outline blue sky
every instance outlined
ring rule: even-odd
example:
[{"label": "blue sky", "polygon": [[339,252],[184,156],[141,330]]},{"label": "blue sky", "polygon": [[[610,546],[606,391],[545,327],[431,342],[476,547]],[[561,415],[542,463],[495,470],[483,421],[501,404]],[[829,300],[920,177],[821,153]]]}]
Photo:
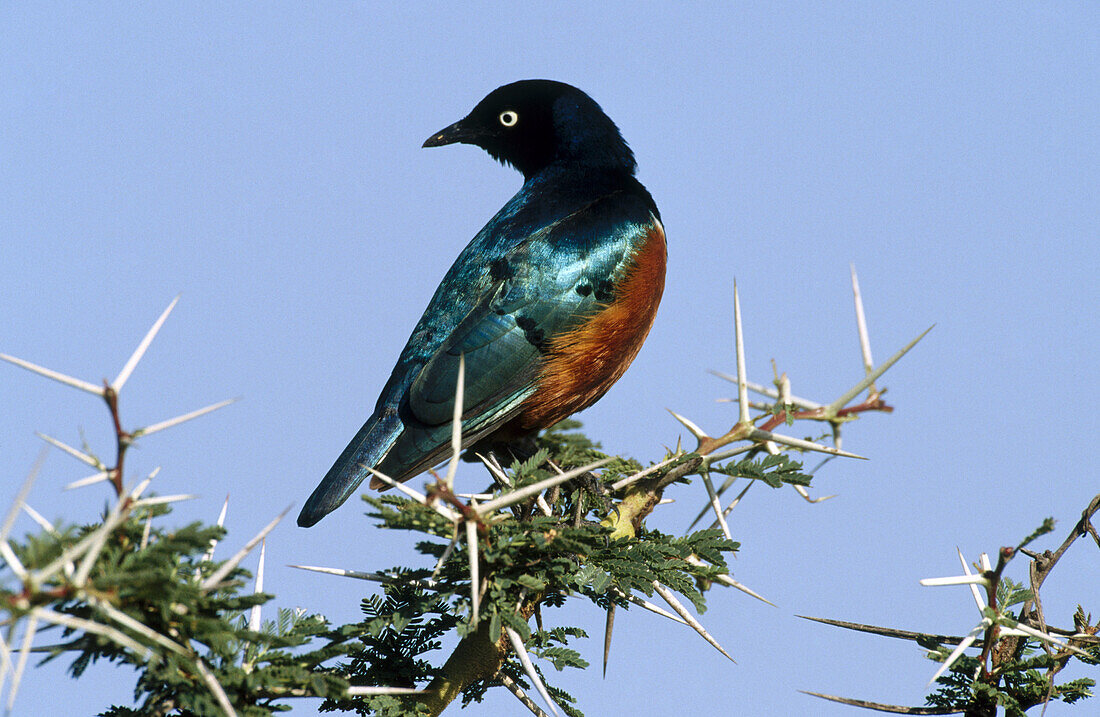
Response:
[{"label": "blue sky", "polygon": [[[177,293],[182,300],[122,394],[123,418],[134,428],[231,396],[245,399],[200,421],[148,438],[130,457],[131,479],[161,465],[156,490],[202,495],[177,510],[178,520],[213,519],[229,493],[228,549],[243,542],[291,502],[299,506],[368,414],[411,328],[454,256],[520,184],[520,177],[470,146],[420,150],[423,139],[463,115],[492,88],[517,79],[542,76],[581,86],[617,121],[663,214],[670,246],[666,295],[650,339],[626,377],[581,419],[606,449],[653,461],[684,432],[667,407],[718,433],[735,421],[731,387],[706,372],[733,369],[732,282],[741,291],[750,379],[767,383],[773,357],[801,396],[829,401],[862,375],[847,274],[850,261],[859,271],[876,359],[881,361],[933,323],[937,328],[885,378],[893,415],[872,415],[845,430],[845,447],[872,460],[830,463],[815,479],[814,493],[839,497],[811,506],[789,491],[753,490],[730,524],[743,548],[734,575],[779,605],[774,609],[731,591],[713,591],[703,621],[739,662],[733,666],[692,633],[647,612],[619,614],[607,679],[597,669],[556,677],[590,715],[679,713],[688,705],[746,714],[852,714],[796,692],[805,689],[917,705],[934,668],[913,645],[805,624],[798,613],[963,635],[978,619],[966,589],[919,587],[918,578],[957,573],[956,545],[970,558],[1017,541],[1047,516],[1060,518],[1053,549],[1100,486],[1089,458],[1096,417],[1100,249],[1100,7],[1094,3],[589,3],[384,6],[380,3],[67,4],[39,2],[0,5],[0,350],[93,381],[114,376],[153,320]],[[308,532],[285,522],[268,539],[268,586],[281,606],[303,605],[339,621],[353,620],[365,586],[284,569],[286,563],[334,564],[367,570],[406,562],[410,539],[376,531],[353,501]],[[0,368],[0,442],[5,504],[40,450],[35,429],[110,454],[107,414],[94,399],[9,366]],[[132,675],[103,665],[73,683],[53,664],[26,679],[15,714],[89,713],[130,699]],[[102,487],[62,494],[61,486],[86,474],[79,464],[54,451],[29,501],[49,518],[90,519],[104,504]],[[1075,603],[1095,596],[1095,556],[1080,544],[1042,595],[1051,621],[1067,625]],[[652,521],[664,531],[682,530],[704,498],[694,484]],[[581,607],[568,615],[598,637],[603,616]],[[517,713],[503,693],[470,714]],[[597,665],[602,647],[596,636],[581,649]],[[466,466],[472,486],[484,477]]]}]

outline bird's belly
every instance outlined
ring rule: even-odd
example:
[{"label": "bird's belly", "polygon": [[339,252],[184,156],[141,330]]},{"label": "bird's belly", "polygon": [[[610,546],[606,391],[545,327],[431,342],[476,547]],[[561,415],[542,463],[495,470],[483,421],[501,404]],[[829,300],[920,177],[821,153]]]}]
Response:
[{"label": "bird's belly", "polygon": [[652,325],[663,292],[667,252],[664,233],[660,224],[656,222],[616,285],[612,301],[572,330],[550,339],[544,360],[537,377],[537,389],[508,427],[517,433],[526,433],[550,426],[595,402],[620,378],[638,353]]}]

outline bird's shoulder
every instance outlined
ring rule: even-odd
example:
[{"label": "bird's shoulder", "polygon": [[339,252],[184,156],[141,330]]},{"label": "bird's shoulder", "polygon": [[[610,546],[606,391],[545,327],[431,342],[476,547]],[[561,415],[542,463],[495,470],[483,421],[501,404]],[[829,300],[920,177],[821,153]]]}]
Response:
[{"label": "bird's shoulder", "polygon": [[631,176],[602,176],[595,172],[582,177],[554,176],[533,178],[495,215],[460,254],[443,279],[411,335],[378,404],[379,410],[407,387],[416,373],[452,339],[457,329],[486,320],[493,325],[527,307],[547,325],[553,316],[567,317],[588,300],[606,300],[614,277],[659,216],[650,194]]}]

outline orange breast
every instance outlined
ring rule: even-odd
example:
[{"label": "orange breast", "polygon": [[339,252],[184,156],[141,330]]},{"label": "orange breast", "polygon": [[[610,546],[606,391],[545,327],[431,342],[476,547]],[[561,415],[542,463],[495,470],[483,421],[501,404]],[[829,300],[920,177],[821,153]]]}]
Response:
[{"label": "orange breast", "polygon": [[538,380],[538,389],[508,428],[523,433],[547,427],[594,403],[620,378],[638,353],[652,325],[663,292],[667,254],[665,236],[659,223],[650,231],[617,284],[612,301],[575,329],[551,340]]}]

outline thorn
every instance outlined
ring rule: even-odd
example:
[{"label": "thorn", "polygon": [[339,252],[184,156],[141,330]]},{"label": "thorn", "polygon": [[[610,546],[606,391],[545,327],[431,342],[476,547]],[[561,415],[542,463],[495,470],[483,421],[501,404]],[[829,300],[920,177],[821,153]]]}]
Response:
[{"label": "thorn", "polygon": [[[750,381],[746,381],[746,389],[773,399],[779,399],[779,393],[775,389],[759,384]],[[788,397],[788,402],[800,408],[808,410],[823,408],[823,404],[818,403],[792,395]],[[711,374],[723,379],[737,384],[739,380],[735,377],[720,371],[710,370]]]},{"label": "thorn", "polygon": [[469,562],[472,612],[472,623],[476,625],[479,620],[480,596],[479,561],[479,551],[477,539],[477,526],[475,521],[467,520],[465,523]]},{"label": "thorn", "polygon": [[217,586],[241,561],[258,544],[271,532],[285,516],[292,506],[287,507],[225,563],[221,566],[201,584],[202,590],[209,590]]},{"label": "thorn", "polygon": [[477,514],[483,517],[501,508],[517,503],[556,485],[566,482],[578,476],[596,469],[612,461],[614,457],[608,457],[582,467],[573,469],[565,473],[547,478],[501,496],[476,507]]},{"label": "thorn", "polygon": [[403,483],[400,483],[385,475],[373,468],[368,468],[373,476],[390,486],[395,488],[420,504],[431,508],[445,518],[455,523],[460,520],[459,514],[448,507],[440,504],[435,501],[429,501],[425,495],[409,487]]},{"label": "thorn", "polygon": [[140,549],[143,550],[148,547],[151,530],[151,522],[153,517],[153,513],[151,510],[147,515],[147,517],[143,529],[142,537],[140,545]]},{"label": "thorn", "polygon": [[671,415],[689,430],[698,441],[702,441],[710,437],[702,429],[689,419],[675,412],[670,409],[666,409]]},{"label": "thorn", "polygon": [[435,580],[408,578],[404,576],[393,576],[377,573],[363,572],[345,569],[291,564],[287,567],[314,572],[382,583],[407,584],[428,589],[434,589],[439,585]]},{"label": "thorn", "polygon": [[54,536],[60,535],[54,526],[42,515],[28,504],[24,502],[22,508],[32,519],[41,528],[45,531]]},{"label": "thorn", "polygon": [[39,617],[32,611],[25,628],[21,647],[18,662],[13,673],[13,678],[7,701],[7,710],[9,714],[13,708],[15,700],[25,668],[33,640],[37,630]]},{"label": "thorn", "polygon": [[348,686],[346,695],[350,697],[357,696],[390,695],[413,695],[424,694],[428,691],[422,689],[381,686]]},{"label": "thorn", "polygon": [[918,581],[923,586],[932,586],[967,585],[974,584],[989,587],[989,581],[981,575],[972,575],[968,576],[957,576],[934,578],[925,578]]},{"label": "thorn", "polygon": [[931,686],[963,653],[976,639],[980,635],[984,632],[987,627],[986,621],[984,619],[960,642],[928,682],[926,687]]},{"label": "thorn", "polygon": [[655,580],[653,584],[654,589],[673,609],[678,614],[699,634],[710,644],[730,660],[736,664],[736,662],[729,654],[703,627],[686,609],[669,589],[665,587]]},{"label": "thorn", "polygon": [[459,535],[456,524],[452,538],[444,552],[440,557],[431,575],[433,581],[438,578],[438,575],[440,571],[453,552],[457,543]]},{"label": "thorn", "polygon": [[208,688],[214,696],[219,705],[227,717],[237,717],[236,713],[225,692],[214,676],[209,670],[201,657],[197,657],[195,661],[196,668]]},{"label": "thorn", "polygon": [[688,625],[687,622],[677,615],[669,612],[659,606],[642,599],[636,595],[625,593],[617,588],[613,588],[616,594],[632,603],[657,614],[684,625]]},{"label": "thorn", "polygon": [[754,428],[749,437],[755,441],[772,441],[807,450],[816,451],[833,455],[867,460],[866,457],[808,441]]},{"label": "thorn", "polygon": [[459,365],[456,386],[454,407],[452,423],[452,432],[451,443],[452,455],[448,465],[445,480],[447,486],[453,491],[454,479],[457,470],[459,458],[462,448],[462,416],[464,408],[465,374],[465,364],[464,353],[460,353],[459,358]]},{"label": "thorn", "polygon": [[[216,547],[218,543],[218,539],[212,538],[208,547],[202,558],[202,563],[207,563],[212,561]],[[228,505],[229,495],[227,494],[216,522],[217,527],[224,527],[224,522],[226,517]],[[201,567],[196,567],[194,577],[197,581],[201,575]]]},{"label": "thorn", "polygon": [[[850,264],[851,278],[855,307],[858,332],[863,363],[866,373],[870,374],[873,370],[873,364],[868,333],[859,285],[854,263]],[[873,395],[876,391],[873,382],[869,387],[869,394]]]},{"label": "thorn", "polygon": [[615,603],[610,603],[607,610],[606,615],[604,639],[603,664],[603,677],[606,678],[606,674],[612,636],[615,612]]},{"label": "thorn", "polygon": [[185,414],[152,425],[144,428],[140,428],[133,431],[132,436],[136,438],[149,435],[204,415],[236,402],[240,398],[234,398],[225,400]]},{"label": "thorn", "polygon": [[504,470],[495,459],[495,456],[486,457],[480,453],[474,453],[488,469],[496,482],[503,488],[511,488],[512,484]]},{"label": "thorn", "polygon": [[[265,564],[266,542],[266,537],[261,541],[261,545],[255,582],[254,594],[258,594],[263,592],[264,571]],[[257,604],[250,609],[249,625],[249,629],[255,632],[259,632],[262,626],[261,611],[261,605]]]},{"label": "thorn", "polygon": [[111,383],[111,387],[116,393],[120,392],[123,386],[153,340],[179,299],[178,294],[152,326],[128,360],[116,379]]},{"label": "thorn", "polygon": [[535,669],[519,635],[512,627],[505,626],[505,630],[516,653],[529,678],[536,688],[550,709],[551,713],[555,715],[559,715],[555,704],[551,699],[541,679]]},{"label": "thorn", "polygon": [[642,478],[651,474],[680,458],[684,454],[677,452],[676,454],[633,475],[625,477],[611,485],[611,490],[619,490]]},{"label": "thorn", "polygon": [[149,648],[141,644],[115,628],[93,621],[60,613],[41,607],[32,608],[32,614],[45,621],[73,629],[103,636],[121,646],[132,651],[143,661],[149,658],[152,652]]},{"label": "thorn", "polygon": [[[974,600],[980,613],[985,609],[986,605],[985,601],[980,592],[976,584],[971,583],[969,586]],[[959,560],[966,576],[972,576],[970,568],[960,550],[957,546],[956,548]],[[984,568],[987,570],[990,568]]]},{"label": "thorn", "polygon": [[724,535],[727,540],[731,539],[731,535],[720,505],[719,499],[709,475],[709,471],[703,470],[700,474],[702,478],[709,497],[710,505],[716,516],[719,525]]},{"label": "thorn", "polygon": [[105,471],[101,471],[97,473],[85,478],[74,481],[64,486],[62,490],[72,490],[105,481],[110,478],[110,473]]},{"label": "thorn", "polygon": [[[836,497],[836,494],[829,495],[816,498],[811,498],[805,487],[800,485],[794,485],[793,487],[806,502],[813,504],[820,503],[832,498]],[[827,457],[826,461],[829,460]]]},{"label": "thorn", "polygon": [[496,678],[533,714],[537,717],[550,717],[543,711],[537,705],[523,690],[513,679],[506,674],[498,671]]},{"label": "thorn", "polygon": [[101,397],[106,396],[104,387],[71,377],[6,354],[0,353],[0,359],[21,367],[32,372]]},{"label": "thorn", "polygon": [[[83,587],[94,564],[104,546],[109,535],[117,524],[125,519],[122,510],[127,501],[126,497],[119,497],[110,510],[102,525],[97,530],[91,534],[86,552],[72,580],[73,584],[79,587]],[[137,487],[142,489],[150,483],[148,478]]]},{"label": "thorn", "polygon": [[862,391],[872,385],[874,381],[899,360],[933,329],[934,325],[928,328],[912,341],[893,355],[884,363],[872,371],[862,380],[840,397],[826,407],[826,411],[829,415],[833,415],[846,405]]},{"label": "thorn", "polygon": [[103,464],[96,458],[90,455],[68,445],[59,440],[40,432],[35,432],[38,437],[92,467],[100,470],[104,469]]},{"label": "thorn", "polygon": [[734,280],[734,311],[736,342],[736,354],[739,412],[739,423],[746,423],[750,421],[749,412],[749,405],[747,396],[746,367],[740,304],[736,280]]},{"label": "thorn", "polygon": [[40,451],[28,474],[16,495],[0,529],[0,543],[5,543],[21,508],[25,505],[25,501],[40,472],[48,451],[44,446]]}]

